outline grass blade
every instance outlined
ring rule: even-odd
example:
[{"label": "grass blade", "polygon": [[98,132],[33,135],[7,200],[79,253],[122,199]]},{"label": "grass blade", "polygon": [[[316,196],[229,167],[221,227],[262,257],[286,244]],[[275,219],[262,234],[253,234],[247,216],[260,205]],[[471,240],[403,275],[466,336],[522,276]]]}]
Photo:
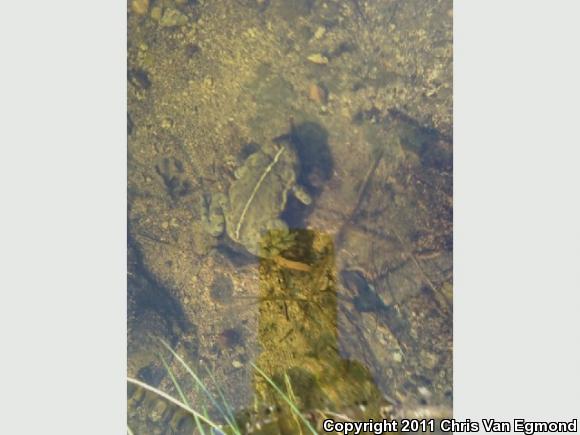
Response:
[{"label": "grass blade", "polygon": [[[188,402],[186,397],[181,388],[171,369],[163,356],[160,356],[162,362],[164,366],[179,394],[183,403],[190,407],[192,406]],[[194,414],[194,419],[197,427],[199,431],[202,435],[205,435],[205,432],[199,418]]]},{"label": "grass blade", "polygon": [[[296,396],[295,396],[292,388],[290,379],[286,371],[284,373],[284,379],[289,398],[293,403],[297,403]],[[294,419],[298,426],[300,431],[300,435],[302,435],[302,429],[298,420],[298,417],[294,411],[292,414]]]},{"label": "grass blade", "polygon": [[201,380],[189,366],[171,347],[168,343],[163,340],[164,339],[159,338],[160,342],[164,345],[181,364],[192,377],[208,398],[216,408],[222,415],[228,424],[235,432],[237,434],[241,435],[241,433],[237,427],[237,425],[234,420],[231,419],[226,411],[222,407],[215,399]]},{"label": "grass blade", "polygon": [[194,416],[197,416],[199,419],[215,429],[221,432],[223,432],[222,428],[215,422],[194,410],[192,408],[176,399],[168,394],[162,391],[139,380],[129,377],[128,377],[126,382],[136,385],[161,397],[162,397],[168,401]]},{"label": "grass blade", "polygon": [[315,429],[312,425],[300,411],[292,401],[276,384],[271,378],[266,375],[262,370],[252,363],[251,364],[253,367],[279,394],[290,407],[293,412],[303,421],[306,426],[314,435],[318,435]]},{"label": "grass blade", "polygon": [[232,409],[229,405],[220,387],[212,373],[207,366],[203,365],[207,373],[211,379],[218,392],[218,393],[227,413],[230,418],[234,423],[237,430],[240,431],[234,416],[233,410]]}]

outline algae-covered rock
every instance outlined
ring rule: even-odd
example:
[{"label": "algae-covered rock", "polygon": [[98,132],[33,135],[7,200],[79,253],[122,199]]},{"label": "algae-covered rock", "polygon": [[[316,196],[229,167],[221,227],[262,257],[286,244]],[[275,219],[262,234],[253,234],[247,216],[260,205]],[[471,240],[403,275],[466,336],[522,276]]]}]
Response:
[{"label": "algae-covered rock", "polygon": [[163,15],[163,9],[159,6],[154,6],[151,10],[150,17],[155,21],[159,21]]},{"label": "algae-covered rock", "polygon": [[185,14],[176,9],[170,8],[166,8],[159,22],[162,27],[175,27],[184,25],[188,23],[189,19]]},{"label": "algae-covered rock", "polygon": [[140,15],[144,15],[148,12],[149,6],[149,0],[132,0],[131,3],[131,9],[135,14]]}]

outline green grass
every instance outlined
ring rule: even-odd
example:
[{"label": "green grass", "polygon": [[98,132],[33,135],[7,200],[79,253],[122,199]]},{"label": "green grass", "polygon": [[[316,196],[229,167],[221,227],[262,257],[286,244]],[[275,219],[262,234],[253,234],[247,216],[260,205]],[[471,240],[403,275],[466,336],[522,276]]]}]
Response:
[{"label": "green grass", "polygon": [[297,407],[295,403],[282,391],[278,385],[259,368],[252,363],[251,362],[252,367],[268,382],[281,397],[289,406],[294,414],[296,416],[301,419],[312,434],[316,435],[317,433],[314,428],[308,420],[300,411]]},{"label": "green grass", "polygon": [[[225,424],[220,424],[209,418],[207,408],[195,409],[191,406],[183,389],[165,358],[161,357],[162,363],[178,393],[179,399],[172,396],[154,387],[136,379],[128,377],[127,382],[142,388],[167,400],[189,414],[194,418],[196,426],[200,434],[213,433],[212,429],[222,434],[241,435],[243,434],[234,416],[234,411],[225,398],[223,391],[219,386],[210,370],[206,368],[207,374],[211,379],[218,393],[217,399],[210,391],[207,386],[181,356],[174,351],[168,343],[163,340],[159,339],[162,344],[174,357],[191,377],[200,391],[205,395],[214,409],[219,413]],[[318,434],[310,422],[301,412],[295,403],[262,369],[251,363],[254,369],[276,392],[289,407],[296,419],[301,421],[312,435]],[[133,431],[127,426],[127,435],[134,435]],[[291,396],[291,387],[286,385]]]}]

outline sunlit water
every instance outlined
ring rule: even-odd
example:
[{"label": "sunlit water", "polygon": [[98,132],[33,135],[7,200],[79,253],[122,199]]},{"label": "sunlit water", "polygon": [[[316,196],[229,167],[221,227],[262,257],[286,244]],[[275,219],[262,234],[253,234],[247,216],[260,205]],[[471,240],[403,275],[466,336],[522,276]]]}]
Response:
[{"label": "sunlit water", "polygon": [[[358,420],[421,416],[436,418],[450,415],[452,395],[452,2],[364,0],[229,0],[225,1],[133,0],[128,7],[128,268],[128,376],[166,393],[220,424],[235,420],[242,433],[309,433],[302,415],[317,431],[324,417]],[[135,434],[190,433],[198,430],[190,413],[155,393],[129,383],[128,392],[129,427]],[[287,403],[286,398],[301,412],[298,416]],[[197,375],[199,383],[187,372],[186,365]]]}]

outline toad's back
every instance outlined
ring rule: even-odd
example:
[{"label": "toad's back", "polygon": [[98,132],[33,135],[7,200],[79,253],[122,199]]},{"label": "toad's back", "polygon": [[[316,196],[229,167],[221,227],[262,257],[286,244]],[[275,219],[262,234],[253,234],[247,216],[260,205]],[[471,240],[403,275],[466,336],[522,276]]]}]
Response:
[{"label": "toad's back", "polygon": [[295,167],[296,159],[292,151],[285,147],[275,149],[272,155],[260,151],[253,154],[247,159],[239,174],[239,178],[230,186],[228,206],[226,213],[226,222],[228,235],[235,241],[245,245],[257,242],[262,232],[267,229],[268,223],[279,216],[286,206],[288,192],[296,182]]}]

